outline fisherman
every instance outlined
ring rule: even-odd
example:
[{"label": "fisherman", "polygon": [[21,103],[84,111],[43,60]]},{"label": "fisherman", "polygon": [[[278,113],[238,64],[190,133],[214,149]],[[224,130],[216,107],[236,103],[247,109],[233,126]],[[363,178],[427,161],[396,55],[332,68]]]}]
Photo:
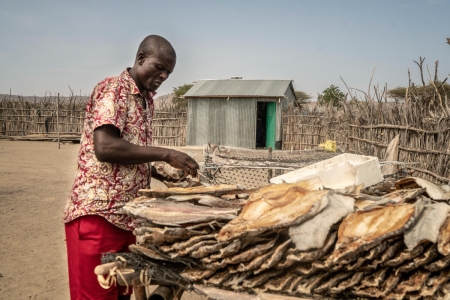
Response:
[{"label": "fisherman", "polygon": [[70,294],[72,300],[103,299],[130,299],[121,288],[113,287],[106,290],[100,286],[94,273],[94,268],[101,263],[101,252],[127,252],[129,245],[135,243],[135,238],[132,232],[136,226],[136,220],[125,214],[122,208],[128,202],[136,197],[139,189],[149,188],[151,177],[158,175],[149,162],[163,161],[176,168],[184,170],[187,175],[197,176],[198,164],[189,155],[175,150],[152,146],[152,125],[154,108],[153,99],[156,91],[172,72],[176,62],[176,53],[172,46],[164,37],[152,35],[145,38],[139,46],[133,67],[125,70],[117,77],[106,78],[95,87],[86,106],[86,116],[78,159],[78,165],[75,180],[65,208],[63,220],[65,224],[69,277]]}]

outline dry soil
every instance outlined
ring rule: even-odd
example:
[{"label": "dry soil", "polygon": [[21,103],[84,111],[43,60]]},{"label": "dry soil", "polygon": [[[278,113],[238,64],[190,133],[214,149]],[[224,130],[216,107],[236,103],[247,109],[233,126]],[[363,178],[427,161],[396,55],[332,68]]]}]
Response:
[{"label": "dry soil", "polygon": [[[69,192],[75,173],[76,159],[79,145],[63,144],[58,150],[58,144],[51,142],[0,141],[0,299],[45,299],[60,300],[69,299],[65,238],[62,217],[63,208]],[[194,300],[207,299],[193,293],[184,293],[182,300]],[[201,155],[198,149],[180,148],[184,151],[201,160]]]}]

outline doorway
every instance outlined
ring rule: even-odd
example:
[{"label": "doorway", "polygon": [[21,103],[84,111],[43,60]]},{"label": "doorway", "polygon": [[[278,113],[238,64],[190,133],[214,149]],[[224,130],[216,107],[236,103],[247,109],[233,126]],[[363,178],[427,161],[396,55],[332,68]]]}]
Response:
[{"label": "doorway", "polygon": [[267,107],[267,103],[265,102],[257,102],[257,112],[256,133],[256,148],[265,148],[266,146],[266,129]]}]

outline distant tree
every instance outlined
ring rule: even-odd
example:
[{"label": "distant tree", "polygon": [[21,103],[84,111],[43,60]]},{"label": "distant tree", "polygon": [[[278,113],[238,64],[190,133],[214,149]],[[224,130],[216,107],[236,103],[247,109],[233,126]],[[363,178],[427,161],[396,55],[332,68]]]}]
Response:
[{"label": "distant tree", "polygon": [[294,91],[297,99],[295,103],[297,105],[295,106],[301,107],[301,106],[306,104],[312,97],[312,96],[304,92],[299,90],[296,90]]},{"label": "distant tree", "polygon": [[186,92],[191,88],[192,88],[193,84],[185,84],[180,86],[173,88],[173,93],[174,95],[172,99],[172,103],[173,103],[175,108],[179,110],[183,110],[187,109],[187,100],[183,97]]},{"label": "distant tree", "polygon": [[330,86],[330,87],[326,89],[320,94],[318,94],[318,102],[317,102],[319,106],[323,106],[328,104],[331,103],[334,107],[339,107],[344,100],[345,94],[339,90],[339,88],[333,85]]},{"label": "distant tree", "polygon": [[[450,85],[444,82],[437,82],[435,87],[430,83],[424,86],[414,86],[414,94],[418,96],[423,99],[425,99],[429,96],[433,95],[438,87],[439,92],[444,99],[445,95],[450,99]],[[398,101],[405,101],[406,92],[407,88],[400,86],[395,88],[388,91],[389,96],[394,99]],[[413,92],[410,89],[409,93]]]}]

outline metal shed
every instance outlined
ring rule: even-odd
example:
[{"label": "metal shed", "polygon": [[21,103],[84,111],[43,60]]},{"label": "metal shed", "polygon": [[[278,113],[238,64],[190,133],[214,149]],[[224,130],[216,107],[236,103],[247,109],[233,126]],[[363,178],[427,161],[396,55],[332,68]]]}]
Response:
[{"label": "metal shed", "polygon": [[275,149],[281,149],[282,129],[282,110],[296,100],[292,80],[256,80],[228,79],[226,80],[199,80],[184,96],[188,101],[188,116],[187,145],[203,145],[209,142],[215,144],[253,149],[258,148],[271,147]]}]

